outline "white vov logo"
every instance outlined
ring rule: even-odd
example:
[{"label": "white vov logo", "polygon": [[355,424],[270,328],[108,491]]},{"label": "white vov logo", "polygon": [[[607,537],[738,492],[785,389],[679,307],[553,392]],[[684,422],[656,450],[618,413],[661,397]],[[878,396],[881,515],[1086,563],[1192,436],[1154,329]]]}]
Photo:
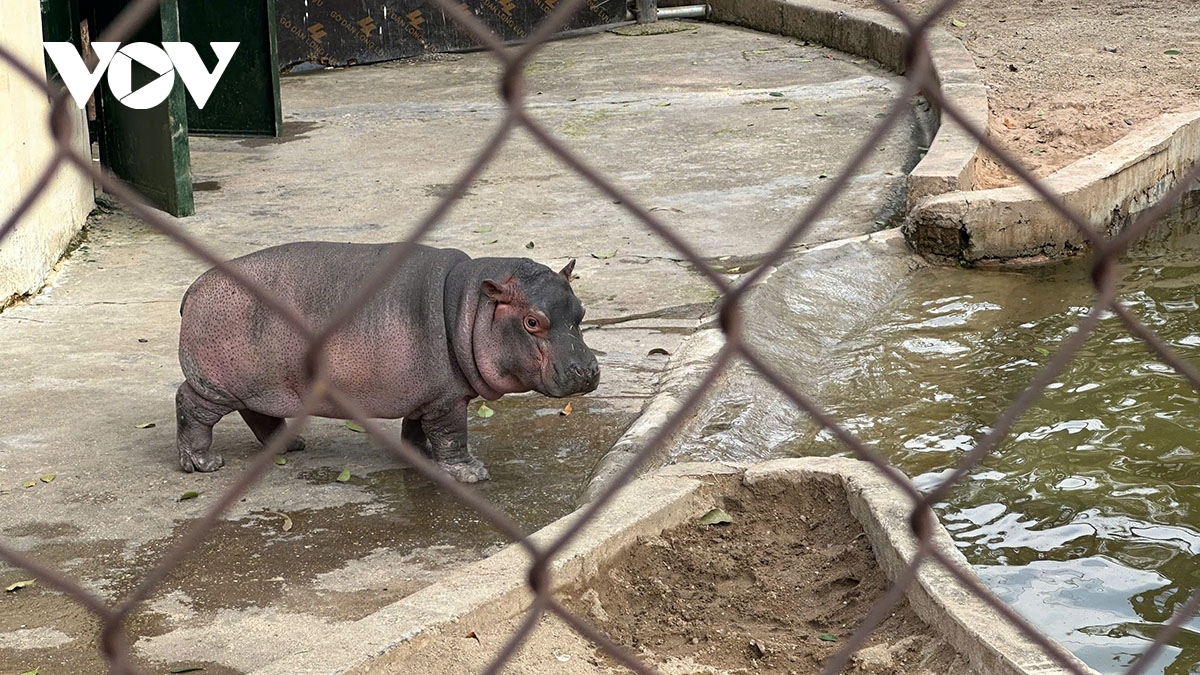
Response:
[{"label": "white vov logo", "polygon": [[[129,108],[148,109],[162,103],[172,91],[176,71],[199,109],[203,109],[240,42],[209,42],[219,61],[212,72],[208,71],[194,46],[185,42],[164,42],[161,47],[145,42],[130,43],[121,48],[120,42],[94,42],[90,44],[98,59],[97,67],[90,73],[72,42],[45,42],[44,47],[79,108],[84,108],[89,98],[107,69],[109,87],[112,94]],[[131,75],[134,60],[158,74],[157,78],[135,91],[132,90]]]}]

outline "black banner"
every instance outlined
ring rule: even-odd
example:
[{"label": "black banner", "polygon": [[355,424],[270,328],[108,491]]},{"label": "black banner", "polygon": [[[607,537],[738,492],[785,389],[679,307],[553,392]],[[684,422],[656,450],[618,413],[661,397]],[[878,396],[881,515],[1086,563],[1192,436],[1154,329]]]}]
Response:
[{"label": "black banner", "polygon": [[[331,66],[363,64],[438,52],[461,51],[477,47],[476,42],[437,7],[421,0],[276,0],[279,62],[284,71],[304,63]],[[555,8],[559,0],[467,0],[460,3],[505,41],[525,40],[536,24]],[[564,28],[571,30],[614,23],[624,20],[627,0],[588,0]]]}]

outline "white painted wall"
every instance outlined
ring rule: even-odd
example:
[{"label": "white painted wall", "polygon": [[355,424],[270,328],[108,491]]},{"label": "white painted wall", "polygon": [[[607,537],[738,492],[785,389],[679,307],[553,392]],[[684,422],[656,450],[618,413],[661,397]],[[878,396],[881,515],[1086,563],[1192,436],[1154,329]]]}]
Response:
[{"label": "white painted wall", "polygon": [[[43,195],[0,246],[0,309],[24,295],[37,292],[73,237],[81,228],[94,205],[92,181],[69,166],[60,170]],[[0,62],[0,223],[4,222],[15,210],[24,195],[37,180],[52,154],[52,140],[48,124],[49,104],[46,96],[5,62]],[[38,0],[0,0],[0,45],[14,53],[44,79],[45,71],[42,45],[41,18]],[[78,111],[73,146],[86,157],[90,154],[85,115]]]}]

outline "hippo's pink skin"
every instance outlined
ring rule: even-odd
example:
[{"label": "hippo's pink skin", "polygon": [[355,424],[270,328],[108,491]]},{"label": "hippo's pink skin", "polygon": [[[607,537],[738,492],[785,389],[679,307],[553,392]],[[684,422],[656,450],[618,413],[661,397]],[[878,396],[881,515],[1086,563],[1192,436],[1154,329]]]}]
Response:
[{"label": "hippo's pink skin", "polygon": [[[504,394],[534,390],[554,398],[595,390],[600,370],[578,329],[584,310],[568,284],[574,260],[559,273],[531,260],[514,258],[470,258],[462,251],[418,246],[403,268],[328,341],[325,352],[332,384],[351,397],[374,418],[405,418],[402,435],[422,448],[461,482],[488,479],[488,471],[467,450],[466,404],[478,395],[493,401]],[[221,272],[212,269],[197,279],[186,293],[181,307],[180,360],[185,379],[176,396],[179,459],[184,471],[216,471],[224,462],[211,448],[212,426],[226,414],[237,410],[263,444],[282,427],[284,418],[299,414],[306,386],[305,365],[306,343],[294,329]],[[389,245],[302,242],[265,249],[231,261],[237,269],[297,309],[314,328],[323,325],[346,304],[388,251]],[[318,416],[345,417],[345,413],[326,401],[315,411]],[[299,438],[288,449],[303,448]]]}]

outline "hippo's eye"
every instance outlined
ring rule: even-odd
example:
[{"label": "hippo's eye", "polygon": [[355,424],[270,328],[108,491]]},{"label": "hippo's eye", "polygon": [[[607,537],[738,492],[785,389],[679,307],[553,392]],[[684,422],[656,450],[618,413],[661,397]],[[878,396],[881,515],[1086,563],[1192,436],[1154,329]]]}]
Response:
[{"label": "hippo's eye", "polygon": [[525,320],[525,326],[529,332],[534,332],[538,331],[540,327],[540,323],[538,318],[533,315],[528,315]]}]

